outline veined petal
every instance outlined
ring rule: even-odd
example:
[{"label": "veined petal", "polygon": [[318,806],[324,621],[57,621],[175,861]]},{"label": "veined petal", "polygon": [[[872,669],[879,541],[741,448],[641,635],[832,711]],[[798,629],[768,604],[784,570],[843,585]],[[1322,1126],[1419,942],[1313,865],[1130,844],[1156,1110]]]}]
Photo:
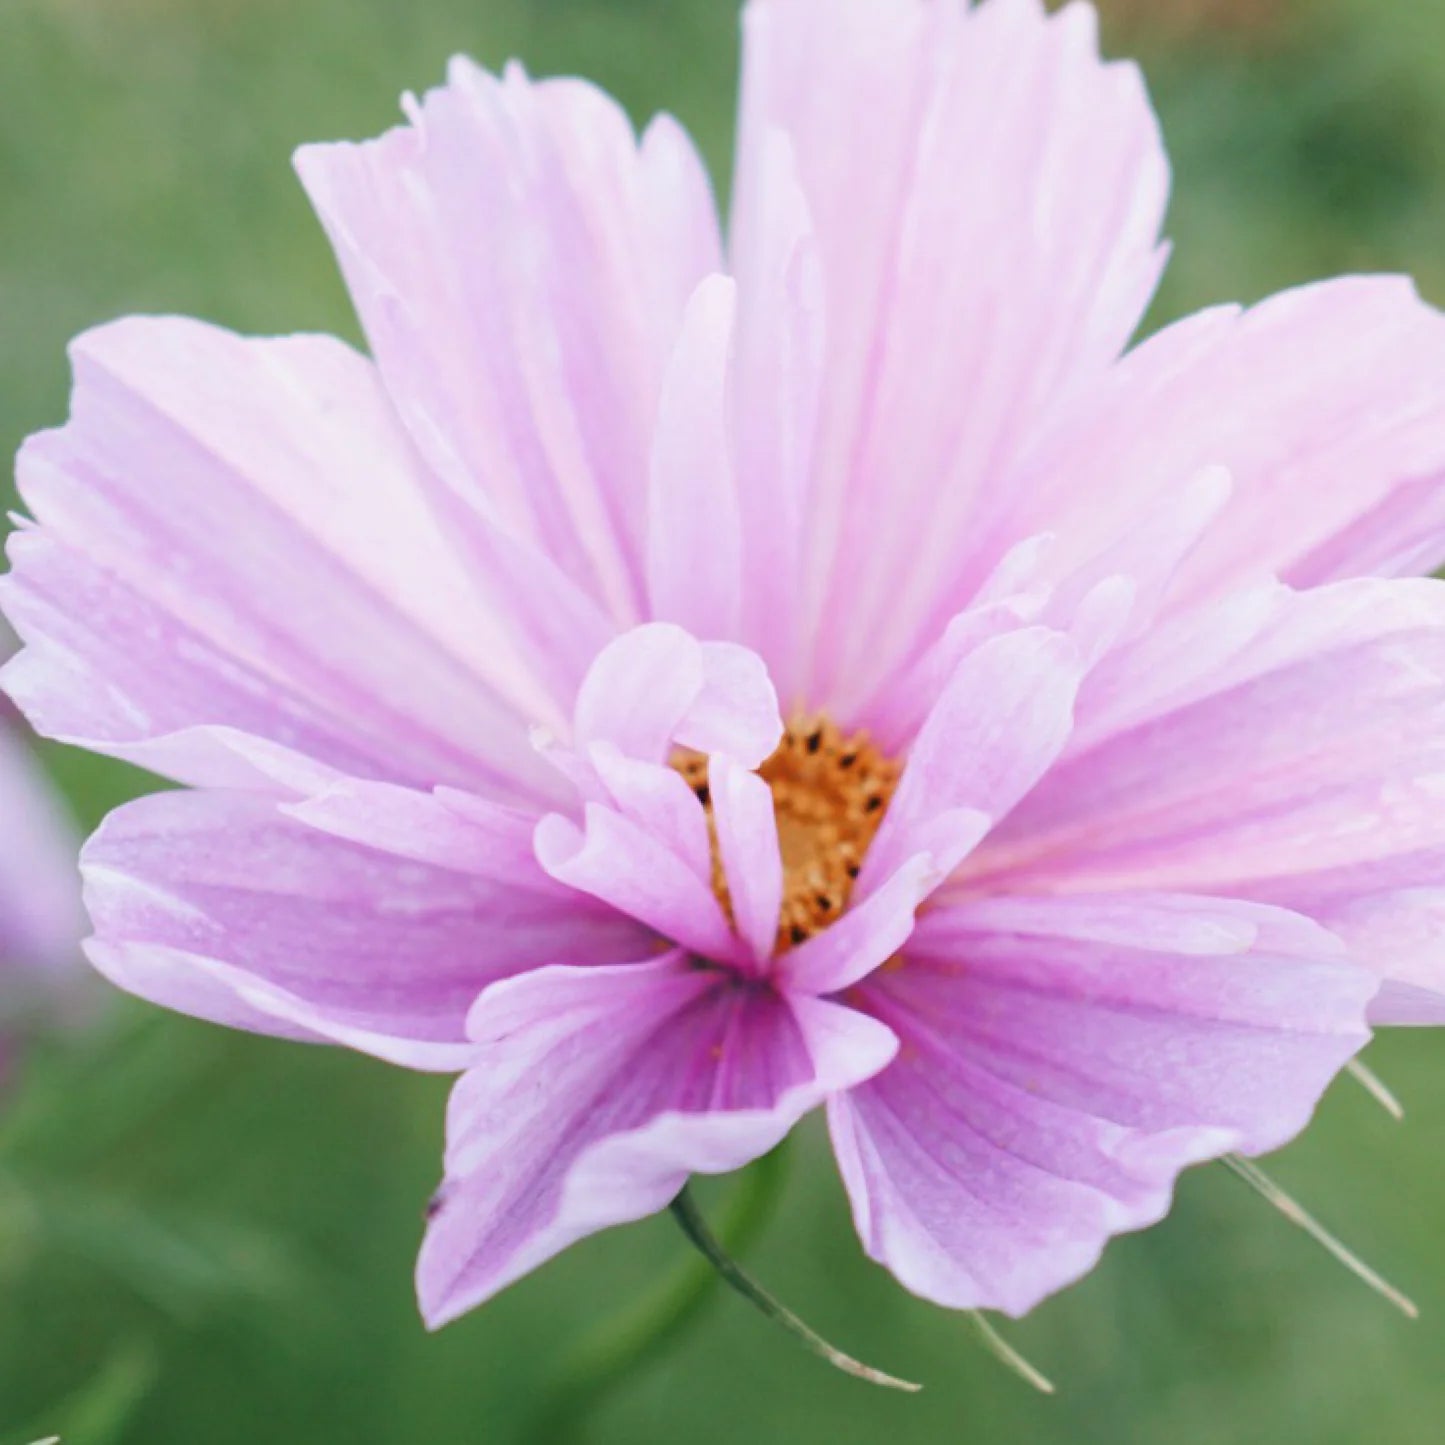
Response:
[{"label": "veined petal", "polygon": [[784,873],[772,793],[766,781],[721,754],[714,754],[709,761],[708,780],[718,851],[723,866],[736,927],[751,948],[755,962],[763,965],[772,956],[783,897]]},{"label": "veined petal", "polygon": [[1091,8],[1074,5],[1049,18],[1038,0],[992,0],[980,6],[904,0],[755,0],[746,10],[742,106],[732,249],[747,252],[778,132],[791,147],[819,258],[827,328],[827,367],[809,493],[801,634],[813,643],[806,693],[830,697],[894,669],[929,617],[947,617],[966,604],[993,561],[977,556],[975,519],[983,495],[1068,393],[1100,376],[1125,347],[1154,289],[1164,256],[1157,241],[1169,181],[1156,121],[1135,68],[1099,61]]},{"label": "veined petal", "polygon": [[1340,942],[1303,918],[1231,900],[1139,896],[1091,905],[1045,897],[1008,899],[1009,920],[985,905],[935,909],[919,922],[902,968],[870,979],[849,996],[889,1025],[903,1044],[888,1070],[829,1105],[834,1142],[865,1248],[915,1292],[947,1306],[1023,1312],[1094,1265],[1109,1235],[1150,1224],[1166,1212],[1176,1174],[1186,1165],[1232,1151],[1254,1154],[1279,1146],[1303,1127],[1330,1078],[1369,1037],[1363,1018],[1377,981],[1345,959]]},{"label": "veined petal", "polygon": [[819,410],[825,379],[826,321],[821,264],[791,142],[785,130],[769,130],[752,165],[749,184],[733,196],[734,220],[729,262],[738,287],[730,388],[736,454],[734,470],[744,574],[740,640],[763,656],[788,705],[800,705],[814,638],[807,632],[802,575],[814,523],[812,480]]},{"label": "veined petal", "polygon": [[978,834],[967,826],[945,856],[933,825],[953,814],[980,814],[993,821],[1004,817],[1048,769],[1065,746],[1073,721],[1073,705],[1084,668],[1076,646],[1066,635],[1036,626],[992,637],[962,659],[924,723],[909,754],[900,783],[864,863],[856,894],[863,898],[909,856],[924,848],[935,854],[944,875],[958,865]]},{"label": "veined petal", "polygon": [[499,818],[486,830],[475,817],[468,823],[427,795],[377,787],[316,800],[312,815],[321,827],[284,814],[272,799],[252,794],[178,791],[147,797],[114,812],[83,850],[86,900],[96,930],[87,950],[99,970],[130,991],[178,1010],[236,1027],[299,1038],[341,1042],[417,1068],[454,1069],[465,1064],[464,1016],[483,986],[515,972],[560,961],[611,962],[636,955],[650,936],[635,923],[550,880],[530,859],[530,839]]},{"label": "veined petal", "polygon": [[[912,931],[917,908],[939,882],[943,874],[926,852],[905,861],[887,880],[830,926],[781,956],[777,965],[778,976],[795,992],[817,994],[840,992],[888,962],[905,944]],[[977,815],[979,836],[986,830],[987,820]]]},{"label": "veined petal", "polygon": [[41,731],[197,783],[232,781],[236,765],[201,743],[198,731],[219,725],[279,745],[351,774],[408,782],[456,782],[512,798],[555,793],[550,773],[528,746],[525,723],[556,711],[544,686],[508,644],[506,622],[480,605],[457,558],[425,507],[413,460],[368,361],[327,337],[246,340],[199,322],[142,317],[85,334],[74,345],[75,391],[68,425],[30,438],[19,459],[20,489],[36,520],[10,540],[11,572],[3,583],[7,613],[29,646],[6,672],[7,686]]},{"label": "veined petal", "polygon": [[797,1000],[691,965],[680,953],[646,963],[597,969],[546,969],[487,990],[471,1013],[474,1065],[458,1084],[449,1110],[447,1174],[422,1252],[418,1278],[423,1313],[435,1327],[480,1303],[580,1237],[663,1209],[692,1174],[731,1171],[767,1151],[828,1094],[872,1076],[890,1060],[897,1043],[886,1028],[853,1011],[819,1000]]},{"label": "veined petal", "polygon": [[720,269],[718,229],[706,173],[682,130],[667,118],[654,123],[639,143],[623,110],[593,86],[577,80],[532,81],[516,65],[497,78],[458,58],[445,85],[408,104],[409,124],[368,143],[305,147],[296,165],[337,251],[369,341],[402,421],[456,505],[450,513],[464,541],[475,518],[490,519],[534,543],[620,626],[642,617],[649,448],[662,377],[687,300],[702,277]]},{"label": "veined petal", "polygon": [[1183,320],[1144,342],[1106,377],[1077,394],[1033,454],[997,482],[998,520],[986,529],[999,545],[1047,526],[1061,536],[1060,565],[1076,562],[1135,530],[1139,515],[1166,500],[1165,488],[1211,464],[1226,467],[1234,482],[1231,499],[1171,588],[1170,605],[1186,606],[1276,575],[1305,588],[1359,575],[1400,575],[1433,569],[1445,554],[1445,315],[1424,303],[1406,278],[1361,276],[1310,285],[1281,294],[1249,310],[1226,306]]},{"label": "veined petal", "polygon": [[664,381],[652,451],[647,563],[650,616],[683,626],[699,637],[736,640],[740,628],[743,587],[741,535],[728,388],[735,302],[735,283],[718,275],[703,281],[691,300]]},{"label": "veined petal", "polygon": [[589,802],[582,826],[559,814],[549,815],[536,826],[535,849],[540,864],[553,879],[611,906],[661,935],[716,961],[744,962],[747,950],[732,929],[707,879],[696,872],[689,857],[676,852],[665,836],[607,806]]},{"label": "veined petal", "polygon": [[1025,888],[1069,891],[1181,890],[1246,896],[1296,909],[1338,927],[1361,962],[1382,976],[1421,986],[1445,981],[1429,956],[1436,912],[1419,890],[1438,888],[1445,839],[1445,582],[1360,579],[1300,593],[1277,587],[1184,614],[1107,663],[1090,678],[1081,707],[1079,744],[968,861],[952,887],[972,893]]}]

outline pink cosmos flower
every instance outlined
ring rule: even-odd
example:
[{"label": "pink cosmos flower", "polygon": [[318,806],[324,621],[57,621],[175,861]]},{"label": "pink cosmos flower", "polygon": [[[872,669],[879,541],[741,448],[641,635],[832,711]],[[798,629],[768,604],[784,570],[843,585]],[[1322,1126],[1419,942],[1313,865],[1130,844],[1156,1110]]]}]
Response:
[{"label": "pink cosmos flower", "polygon": [[1089,7],[1047,16],[1036,0],[754,0],[747,11],[739,158],[725,238],[697,155],[669,118],[636,137],[619,108],[586,83],[488,75],[463,60],[378,141],[304,148],[297,164],[350,282],[372,357],[319,335],[250,341],[186,319],[124,319],[77,340],[72,418],[24,447],[19,480],[34,518],[14,536],[4,604],[28,644],[5,683],[41,731],[190,784],[119,809],[85,849],[94,965],[124,988],[192,1015],[461,1075],[450,1106],[444,1187],[420,1258],[420,1302],[433,1325],[472,1307],[584,1234],[663,1208],[692,1173],[737,1169],[823,1106],[865,1250],[929,1300],[1020,1313],[1092,1266],[1108,1236],[1159,1219],[1182,1167],[1231,1151],[1258,1155],[1295,1135],[1369,1026],[1445,1018],[1445,587],[1415,577],[1445,556],[1445,324],[1402,279],[1350,278],[1192,317],[1124,353],[1160,276],[1168,166],[1138,72],[1099,61]]}]

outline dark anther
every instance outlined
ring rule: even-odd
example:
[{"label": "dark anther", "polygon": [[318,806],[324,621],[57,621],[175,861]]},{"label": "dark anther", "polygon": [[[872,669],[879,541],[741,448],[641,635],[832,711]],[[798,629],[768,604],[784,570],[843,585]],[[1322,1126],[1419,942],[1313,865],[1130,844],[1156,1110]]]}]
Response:
[{"label": "dark anther", "polygon": [[840,768],[848,768],[854,765],[857,759],[857,753],[853,751],[849,751],[840,755],[837,761]]},{"label": "dark anther", "polygon": [[807,929],[798,924],[793,924],[790,929],[790,937],[792,944],[796,946],[804,942],[809,935]]},{"label": "dark anther", "polygon": [[850,878],[855,879],[859,877],[861,870],[860,866],[855,863],[849,863],[846,867],[847,874]]},{"label": "dark anther", "polygon": [[705,782],[694,785],[693,791],[698,799],[703,805],[707,805],[710,801],[710,789],[708,783]]},{"label": "dark anther", "polygon": [[883,803],[882,797],[876,794],[869,797],[865,803],[865,811],[869,813],[875,812],[882,807]]},{"label": "dark anther", "polygon": [[806,745],[807,751],[811,754],[818,752],[822,741],[822,729],[816,729],[806,737]]}]

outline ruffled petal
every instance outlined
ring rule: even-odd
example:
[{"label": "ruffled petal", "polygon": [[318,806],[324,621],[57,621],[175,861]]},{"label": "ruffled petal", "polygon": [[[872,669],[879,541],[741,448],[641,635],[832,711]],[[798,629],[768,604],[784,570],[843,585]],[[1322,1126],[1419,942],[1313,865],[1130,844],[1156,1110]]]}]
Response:
[{"label": "ruffled petal", "polygon": [[533,542],[616,622],[625,626],[643,617],[649,450],[663,374],[688,297],[705,275],[720,270],[718,226],[705,170],[681,128],[664,117],[638,141],[624,112],[598,89],[576,79],[533,82],[515,65],[499,79],[458,58],[443,86],[408,104],[409,123],[367,143],[304,147],[297,168],[337,251],[367,337],[403,423],[448,494],[447,514],[463,542],[492,521]]},{"label": "ruffled petal", "polygon": [[900,783],[865,860],[856,893],[863,898],[908,857],[922,850],[934,855],[943,876],[956,867],[979,836],[972,820],[979,815],[993,822],[1005,817],[1059,756],[1073,725],[1073,704],[1083,673],[1083,660],[1069,636],[1037,626],[989,638],[960,661],[913,743]]},{"label": "ruffled petal", "polygon": [[707,878],[698,874],[689,855],[678,852],[667,835],[608,806],[589,802],[581,825],[557,813],[543,819],[535,831],[535,852],[544,870],[556,881],[591,896],[704,957],[721,962],[747,963],[749,956],[745,943],[735,934]]},{"label": "ruffled petal", "polygon": [[1361,575],[1402,575],[1434,569],[1445,555],[1445,316],[1422,301],[1407,278],[1353,277],[1289,290],[1247,311],[1225,306],[1180,322],[1146,341],[1095,387],[1082,390],[1030,458],[998,479],[995,515],[979,528],[994,546],[1048,527],[1061,538],[1056,564],[1070,566],[1135,531],[1140,514],[1166,500],[1181,480],[1214,463],[1229,470],[1233,497],[1170,589],[1170,605],[1185,606],[1276,574],[1303,588]]},{"label": "ruffled petal", "polygon": [[648,623],[622,634],[598,655],[584,679],[576,703],[572,736],[580,749],[604,741],[630,757],[649,762],[662,762],[674,745],[706,753],[723,752],[746,767],[757,767],[776,747],[783,731],[777,696],[761,658],[734,643],[700,642],[674,623]]},{"label": "ruffled petal", "polygon": [[787,999],[763,985],[746,985],[673,954],[647,963],[604,969],[548,969],[492,987],[480,998],[470,1021],[475,1060],[453,1094],[448,1123],[447,1175],[424,1244],[417,1277],[424,1316],[434,1328],[470,1309],[583,1236],[663,1209],[693,1173],[726,1173],[765,1153],[830,1093],[874,1075],[892,1056],[897,1042],[885,1026],[834,1003]]},{"label": "ruffled petal", "polygon": [[[885,882],[824,930],[783,954],[777,961],[777,974],[792,991],[821,995],[840,991],[887,963],[904,946],[913,929],[916,910],[943,877],[930,854],[922,853],[903,862]],[[976,814],[978,837],[985,833],[988,820]]]},{"label": "ruffled petal", "polygon": [[823,699],[890,670],[930,617],[959,611],[992,563],[977,557],[975,513],[1004,465],[1032,439],[1055,403],[1113,363],[1139,322],[1162,267],[1158,235],[1168,188],[1167,162],[1138,71],[1098,59],[1093,9],[1079,4],[1049,18],[1039,0],[992,0],[981,6],[911,0],[755,0],[747,9],[733,252],[746,255],[769,208],[753,203],[757,191],[780,192],[777,136],[790,146],[816,242],[826,314],[826,366],[817,449],[810,467],[800,634],[812,644],[806,694]]},{"label": "ruffled petal", "polygon": [[1067,891],[1178,890],[1245,896],[1296,909],[1340,929],[1360,961],[1383,976],[1420,986],[1445,983],[1429,953],[1439,954],[1435,905],[1421,890],[1437,889],[1445,859],[1445,582],[1363,579],[1298,593],[1282,586],[1254,591],[1180,616],[1107,663],[1088,680],[1070,753],[968,860],[954,886],[970,893],[1042,889]]},{"label": "ruffled petal", "polygon": [[442,1070],[465,1066],[465,1014],[483,986],[519,971],[554,963],[611,963],[646,949],[650,935],[635,923],[549,880],[532,860],[528,819],[474,799],[466,814],[428,795],[377,785],[353,785],[298,808],[306,822],[259,795],[179,791],[144,798],[113,813],[83,850],[86,899],[96,931],[86,948],[96,966],[117,984],[151,1001],[230,1026],[289,1037],[343,1043],[409,1066]]},{"label": "ruffled petal", "polygon": [[1231,1151],[1258,1153],[1279,1146],[1304,1126],[1328,1081],[1368,1037],[1363,1017],[1378,981],[1343,958],[1338,940],[1303,918],[1245,902],[1141,896],[1097,900],[1019,898],[933,911],[920,921],[900,969],[875,976],[848,996],[892,1028],[903,1043],[897,1060],[875,1079],[829,1104],[833,1139],[865,1248],[914,1292],[947,1306],[1023,1312],[1094,1265],[1109,1235],[1153,1222],[1166,1213],[1175,1177],[1184,1166]]},{"label": "ruffled petal", "polygon": [[72,347],[76,384],[69,424],[28,441],[19,460],[20,489],[37,522],[12,537],[4,606],[28,647],[6,670],[6,686],[42,732],[193,782],[273,786],[273,780],[223,740],[247,735],[356,776],[477,787],[505,797],[556,795],[554,779],[527,742],[526,722],[556,715],[547,690],[508,644],[506,623],[480,605],[457,558],[427,511],[417,470],[368,360],[321,336],[258,341],[179,319],[132,319],[84,335]]}]

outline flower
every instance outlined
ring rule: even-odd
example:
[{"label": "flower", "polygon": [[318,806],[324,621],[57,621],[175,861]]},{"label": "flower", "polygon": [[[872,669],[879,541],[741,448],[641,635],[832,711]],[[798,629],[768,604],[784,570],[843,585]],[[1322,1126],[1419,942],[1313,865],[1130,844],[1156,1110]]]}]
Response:
[{"label": "flower", "polygon": [[76,860],[78,841],[65,810],[24,739],[17,719],[0,716],[0,814],[6,822],[0,838],[0,1080],[9,1073],[16,1051],[38,1021],[64,1008],[76,991],[80,969],[80,940],[85,933]]},{"label": "flower", "polygon": [[588,1233],[663,1208],[692,1173],[736,1169],[823,1105],[865,1249],[913,1291],[945,1305],[1021,1312],[1091,1267],[1109,1235],[1159,1219],[1183,1166],[1289,1140],[1376,1022],[1436,1022],[1445,1014],[1442,767],[1445,591],[1418,574],[1445,553],[1445,324],[1402,279],[1351,278],[1189,318],[1124,353],[1162,272],[1167,163],[1138,71],[1100,61],[1087,6],[1048,17],[1036,0],[755,0],[747,10],[739,159],[725,244],[701,163],[669,118],[636,136],[618,108],[585,82],[489,76],[464,60],[378,141],[303,148],[297,166],[345,269],[372,358],[319,335],[251,341],[187,319],[123,319],[75,342],[72,417],[22,450],[19,482],[34,519],[13,537],[3,603],[28,644],[4,682],[41,731],[189,784],[121,807],[84,850],[93,964],[127,990],[199,1017],[460,1074],[449,1110],[445,1174],[419,1264],[425,1318],[444,1323]]}]

